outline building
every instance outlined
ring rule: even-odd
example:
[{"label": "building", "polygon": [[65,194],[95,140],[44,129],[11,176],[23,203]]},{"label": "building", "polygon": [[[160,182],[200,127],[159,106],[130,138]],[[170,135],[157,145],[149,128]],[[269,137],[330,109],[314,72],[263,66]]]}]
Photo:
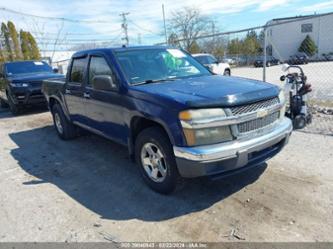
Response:
[{"label": "building", "polygon": [[267,28],[267,53],[283,61],[288,60],[291,56],[296,54],[302,42],[308,34],[315,43],[318,48],[318,53],[311,59],[322,59],[324,54],[328,54],[333,53],[333,12],[331,13],[323,14],[282,18],[274,19],[268,22],[267,25],[274,25]]}]

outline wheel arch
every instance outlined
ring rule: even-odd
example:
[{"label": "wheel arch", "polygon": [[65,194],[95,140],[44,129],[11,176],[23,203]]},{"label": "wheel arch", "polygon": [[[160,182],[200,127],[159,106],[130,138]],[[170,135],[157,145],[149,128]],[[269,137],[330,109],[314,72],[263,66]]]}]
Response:
[{"label": "wheel arch", "polygon": [[158,127],[163,131],[170,142],[172,144],[174,144],[174,140],[173,137],[170,132],[165,126],[162,122],[145,117],[141,116],[135,116],[131,118],[130,127],[129,148],[129,152],[132,158],[134,158],[134,148],[136,139],[139,134],[144,130],[150,127]]}]

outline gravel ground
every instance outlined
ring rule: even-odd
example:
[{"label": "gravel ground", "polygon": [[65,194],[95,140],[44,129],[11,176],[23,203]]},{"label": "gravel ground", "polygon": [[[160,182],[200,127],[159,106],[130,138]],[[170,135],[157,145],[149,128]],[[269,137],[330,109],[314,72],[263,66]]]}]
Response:
[{"label": "gravel ground", "polygon": [[52,126],[50,113],[30,113],[14,118],[5,110],[0,110],[0,242],[31,241],[198,241],[212,242],[221,241],[331,241],[333,236],[333,136],[326,136],[294,132],[287,147],[277,156],[266,164],[250,172],[216,181],[205,179],[198,179],[186,182],[173,196],[162,196],[149,190],[141,180],[135,165],[129,160],[126,149],[102,138],[93,135],[89,135],[67,142],[59,140]]}]

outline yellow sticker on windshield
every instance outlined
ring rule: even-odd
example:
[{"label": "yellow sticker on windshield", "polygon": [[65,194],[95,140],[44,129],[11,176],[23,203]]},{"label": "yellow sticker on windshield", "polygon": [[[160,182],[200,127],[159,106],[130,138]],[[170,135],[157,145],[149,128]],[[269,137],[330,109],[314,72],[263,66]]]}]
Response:
[{"label": "yellow sticker on windshield", "polygon": [[173,57],[178,58],[183,58],[187,56],[180,50],[176,49],[175,49],[167,49],[167,50]]}]

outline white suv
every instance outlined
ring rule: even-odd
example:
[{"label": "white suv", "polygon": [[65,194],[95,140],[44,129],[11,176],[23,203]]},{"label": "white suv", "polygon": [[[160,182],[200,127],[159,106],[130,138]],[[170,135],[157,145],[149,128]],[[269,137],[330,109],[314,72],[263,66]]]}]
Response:
[{"label": "white suv", "polygon": [[227,63],[223,63],[218,61],[213,55],[201,53],[202,54],[192,54],[192,55],[195,59],[206,67],[209,68],[210,71],[217,74],[229,76],[231,75],[230,65]]}]

